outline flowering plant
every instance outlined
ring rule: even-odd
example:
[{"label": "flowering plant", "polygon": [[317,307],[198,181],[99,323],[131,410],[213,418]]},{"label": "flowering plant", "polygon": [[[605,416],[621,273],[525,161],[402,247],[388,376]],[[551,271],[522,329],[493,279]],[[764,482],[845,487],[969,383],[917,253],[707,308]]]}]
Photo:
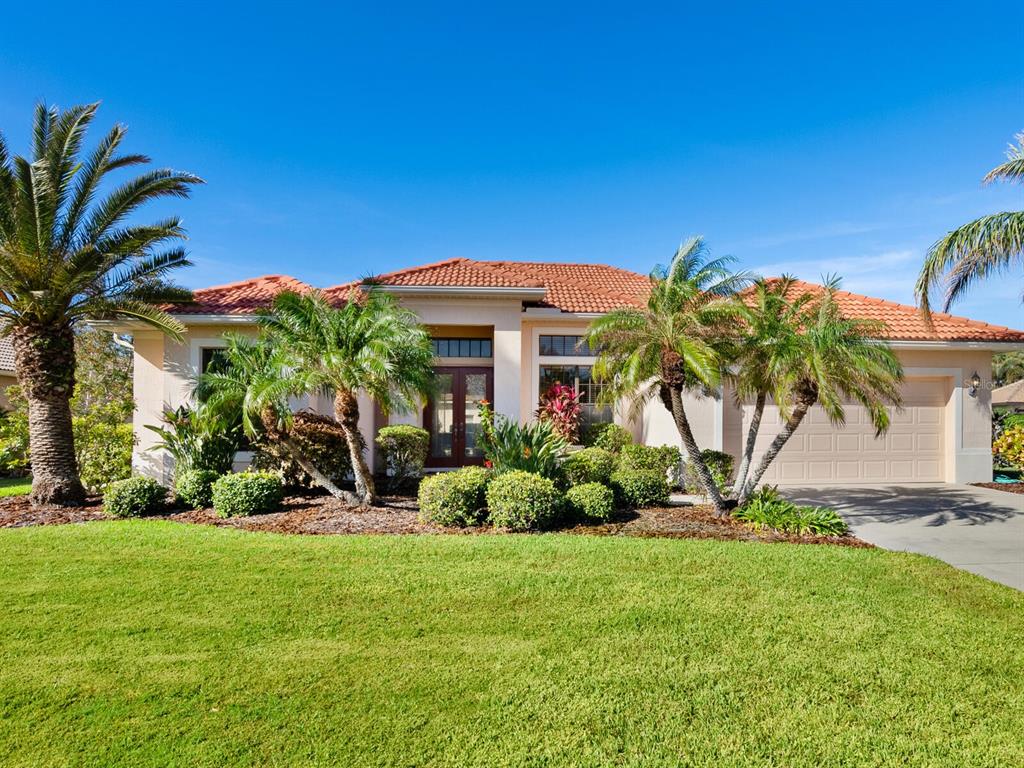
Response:
[{"label": "flowering plant", "polygon": [[571,386],[556,382],[542,395],[536,415],[539,420],[550,422],[558,434],[569,443],[577,443],[579,439],[579,431],[581,411],[580,402],[580,394]]},{"label": "flowering plant", "polygon": [[500,415],[496,416],[486,401],[481,401],[478,406],[481,424],[481,438],[479,443],[485,455],[485,466],[500,474],[513,470],[521,470],[549,477],[553,476],[567,447],[566,443],[550,421],[540,421],[524,425]]}]

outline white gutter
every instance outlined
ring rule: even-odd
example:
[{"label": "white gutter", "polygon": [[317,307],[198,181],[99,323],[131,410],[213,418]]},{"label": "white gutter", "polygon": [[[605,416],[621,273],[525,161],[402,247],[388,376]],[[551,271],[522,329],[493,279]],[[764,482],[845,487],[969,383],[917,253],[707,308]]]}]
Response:
[{"label": "white gutter", "polygon": [[942,350],[970,350],[1004,352],[1024,350],[1024,342],[978,341],[940,341],[894,340],[878,339],[895,349]]}]

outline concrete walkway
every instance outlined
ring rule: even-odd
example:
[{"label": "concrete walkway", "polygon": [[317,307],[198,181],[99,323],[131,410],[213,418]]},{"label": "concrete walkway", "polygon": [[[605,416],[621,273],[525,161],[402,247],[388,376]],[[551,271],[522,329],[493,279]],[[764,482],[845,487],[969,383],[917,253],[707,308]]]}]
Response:
[{"label": "concrete walkway", "polygon": [[941,559],[957,567],[1024,591],[1024,495],[964,485],[944,484],[864,487],[783,488],[784,495],[798,503],[828,506],[841,513],[856,536],[886,549],[921,553]]}]

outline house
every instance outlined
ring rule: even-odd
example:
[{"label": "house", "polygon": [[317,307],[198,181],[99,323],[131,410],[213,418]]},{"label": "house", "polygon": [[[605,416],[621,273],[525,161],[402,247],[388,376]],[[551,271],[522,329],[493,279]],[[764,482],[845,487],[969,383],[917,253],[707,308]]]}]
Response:
[{"label": "house", "polygon": [[997,388],[992,391],[991,396],[992,406],[1014,412],[1024,412],[1024,380],[1020,380]]},{"label": "house", "polygon": [[0,409],[4,410],[10,407],[9,399],[7,395],[7,388],[17,384],[15,368],[15,357],[13,345],[9,338],[0,338]]},{"label": "house", "polygon": [[[430,469],[479,462],[477,400],[487,397],[497,412],[525,422],[534,414],[540,392],[555,381],[570,382],[581,391],[585,419],[595,422],[616,420],[646,444],[680,444],[676,428],[660,402],[649,403],[639,417],[628,421],[624,409],[602,408],[595,401],[602,385],[591,376],[593,355],[580,340],[591,320],[616,307],[643,304],[649,285],[647,277],[608,265],[485,261],[457,258],[382,275],[374,281],[419,315],[433,337],[439,384],[439,394],[419,412],[385,416],[366,398],[361,403],[361,428],[368,437],[387,422],[423,425],[431,434]],[[842,291],[837,296],[846,315],[882,320],[888,330],[881,336],[892,345],[905,366],[904,409],[894,412],[889,433],[877,439],[862,407],[850,404],[843,428],[833,427],[818,408],[812,411],[765,478],[767,482],[792,485],[843,483],[973,482],[990,480],[992,467],[989,389],[978,386],[979,378],[990,379],[992,353],[1024,348],[1024,332],[943,314],[935,315],[932,329],[926,326],[915,308]],[[283,290],[307,291],[310,286],[287,276],[267,276],[196,291],[194,302],[170,308],[188,328],[184,343],[177,343],[151,330],[135,329],[136,469],[167,481],[172,471],[169,456],[151,449],[156,439],[143,425],[158,423],[162,410],[188,402],[192,380],[221,345],[224,331],[256,333],[256,313]],[[739,454],[751,406],[736,402],[727,387],[716,397],[691,397],[687,407],[700,445]],[[759,448],[765,447],[781,424],[776,411],[771,407],[763,420]],[[348,283],[324,291],[341,301],[358,284]],[[331,402],[314,396],[307,406],[329,413]],[[803,283],[797,289],[820,290],[820,286]]]}]

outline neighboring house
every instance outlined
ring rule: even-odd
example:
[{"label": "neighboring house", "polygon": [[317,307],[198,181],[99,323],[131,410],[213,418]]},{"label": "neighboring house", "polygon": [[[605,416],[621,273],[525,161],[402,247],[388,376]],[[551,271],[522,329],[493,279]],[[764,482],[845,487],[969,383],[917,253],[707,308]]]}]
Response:
[{"label": "neighboring house", "polygon": [[[435,399],[420,412],[390,415],[390,423],[420,424],[431,432],[430,469],[479,462],[477,401],[487,396],[497,412],[522,421],[532,418],[541,392],[553,381],[569,382],[580,389],[588,421],[617,421],[631,430],[637,440],[649,444],[680,444],[676,427],[660,402],[650,402],[635,421],[594,403],[601,386],[591,376],[593,354],[578,342],[592,319],[617,306],[643,304],[649,285],[647,277],[606,265],[476,261],[459,258],[382,275],[374,281],[417,313],[433,335],[440,389]],[[820,409],[813,409],[764,480],[781,484],[963,482],[990,480],[992,467],[989,389],[972,385],[973,379],[990,379],[992,353],[1024,348],[1024,332],[943,314],[935,314],[933,328],[928,330],[915,308],[841,291],[837,297],[847,315],[883,321],[889,330],[882,336],[894,347],[905,367],[904,410],[894,413],[890,432],[877,440],[862,407],[849,404],[844,428],[830,426]],[[149,450],[157,438],[142,425],[158,423],[162,410],[187,402],[194,377],[221,345],[224,331],[256,333],[255,314],[283,289],[305,291],[311,287],[288,276],[267,276],[197,291],[194,302],[171,309],[188,328],[185,343],[176,343],[155,332],[134,328],[137,450],[133,461],[139,470],[167,481],[173,469],[168,456]],[[739,454],[751,407],[736,403],[727,386],[719,398],[690,397],[689,411],[699,445]],[[361,403],[361,423],[373,462],[373,435],[387,420],[365,397]],[[781,425],[776,411],[770,407],[762,424],[761,448]],[[340,300],[359,285],[350,282],[324,291]],[[331,404],[324,398],[313,398],[308,406],[328,413]],[[804,283],[802,289],[821,289]]]},{"label": "neighboring house", "polygon": [[1017,412],[1024,412],[1024,380],[1020,380],[995,389],[992,392],[991,398],[993,407],[1003,408]]},{"label": "neighboring house", "polygon": [[4,409],[8,409],[10,404],[7,395],[7,388],[17,384],[15,369],[15,358],[13,345],[9,339],[5,338],[0,338],[0,408]]}]

